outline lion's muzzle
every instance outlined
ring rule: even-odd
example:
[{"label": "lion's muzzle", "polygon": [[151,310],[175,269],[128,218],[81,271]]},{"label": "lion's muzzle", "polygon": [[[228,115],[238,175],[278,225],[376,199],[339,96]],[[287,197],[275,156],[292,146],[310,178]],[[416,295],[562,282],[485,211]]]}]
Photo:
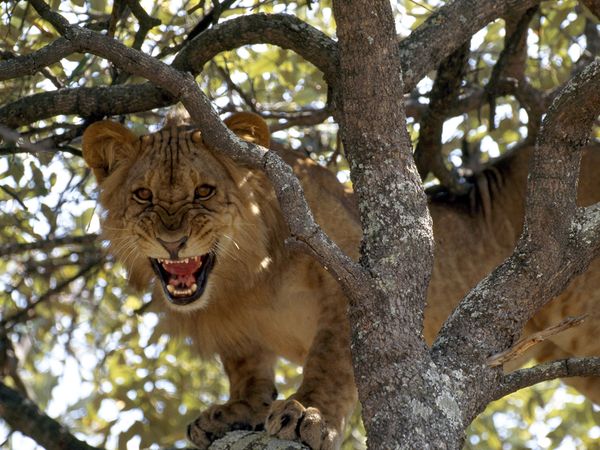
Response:
[{"label": "lion's muzzle", "polygon": [[209,274],[214,265],[215,257],[213,253],[208,253],[203,255],[179,259],[160,259],[150,258],[152,266],[160,281],[167,299],[173,304],[182,306],[190,304],[199,298],[205,290]]}]

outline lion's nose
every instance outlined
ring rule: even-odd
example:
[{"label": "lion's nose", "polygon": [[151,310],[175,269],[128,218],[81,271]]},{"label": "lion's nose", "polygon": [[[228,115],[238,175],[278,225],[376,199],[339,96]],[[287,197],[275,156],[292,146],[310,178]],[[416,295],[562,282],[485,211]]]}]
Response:
[{"label": "lion's nose", "polygon": [[178,253],[184,246],[188,239],[189,238],[185,236],[180,239],[176,241],[166,241],[162,239],[157,237],[158,242],[168,251],[171,259],[178,259]]}]

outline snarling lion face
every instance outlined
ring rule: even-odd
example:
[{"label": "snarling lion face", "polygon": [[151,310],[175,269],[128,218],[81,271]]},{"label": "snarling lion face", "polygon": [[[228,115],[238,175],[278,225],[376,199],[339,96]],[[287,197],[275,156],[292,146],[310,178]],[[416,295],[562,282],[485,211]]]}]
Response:
[{"label": "snarling lion face", "polygon": [[[234,283],[240,290],[257,281],[273,259],[270,232],[273,195],[263,175],[236,164],[227,158],[211,151],[204,145],[199,131],[173,127],[138,137],[120,124],[105,121],[92,124],[83,135],[83,152],[85,160],[93,170],[101,186],[100,201],[106,211],[103,221],[103,233],[111,243],[111,250],[128,269],[131,283],[138,288],[146,288],[153,275],[162,288],[163,297],[175,308],[196,309],[207,305],[214,293],[228,291]],[[265,146],[269,145],[268,127],[260,117],[247,113],[240,113],[225,121],[238,136]]]}]

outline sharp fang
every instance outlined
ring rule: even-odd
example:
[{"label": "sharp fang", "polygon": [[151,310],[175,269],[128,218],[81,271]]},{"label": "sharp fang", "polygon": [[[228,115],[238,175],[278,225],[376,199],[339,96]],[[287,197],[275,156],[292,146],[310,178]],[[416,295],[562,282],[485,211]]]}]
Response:
[{"label": "sharp fang", "polygon": [[167,286],[167,290],[168,290],[170,294],[174,295],[176,291],[176,288],[172,285],[168,284]]},{"label": "sharp fang", "polygon": [[197,289],[197,284],[195,283],[193,284],[192,284],[191,288],[190,288],[192,292],[195,292]]}]

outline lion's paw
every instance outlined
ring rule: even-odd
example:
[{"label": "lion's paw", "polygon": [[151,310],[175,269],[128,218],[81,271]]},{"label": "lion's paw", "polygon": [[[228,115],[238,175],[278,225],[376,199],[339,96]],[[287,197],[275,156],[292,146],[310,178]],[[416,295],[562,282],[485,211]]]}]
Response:
[{"label": "lion's paw", "polygon": [[250,405],[244,401],[234,401],[221,405],[215,405],[210,407],[201,414],[195,421],[188,425],[187,432],[187,436],[188,440],[200,449],[207,449],[212,442],[224,436],[227,432],[237,430],[264,430],[264,418],[265,414],[258,413],[252,409]]},{"label": "lion's paw", "polygon": [[307,445],[313,450],[328,450],[335,447],[334,442],[337,436],[337,431],[329,427],[320,411],[316,408],[312,407],[305,408],[301,403],[293,399],[275,401],[272,405],[265,426],[266,431],[271,435],[282,439],[299,441]]}]

